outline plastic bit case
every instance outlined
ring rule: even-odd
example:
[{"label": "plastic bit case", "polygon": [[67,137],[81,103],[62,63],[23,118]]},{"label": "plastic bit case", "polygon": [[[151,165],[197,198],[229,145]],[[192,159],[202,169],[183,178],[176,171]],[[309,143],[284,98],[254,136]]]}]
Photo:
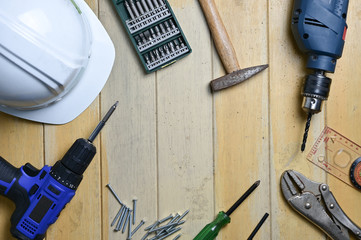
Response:
[{"label": "plastic bit case", "polygon": [[165,67],[190,54],[192,50],[169,4],[166,0],[112,0],[117,12],[144,67],[146,72],[149,73],[156,71]]}]

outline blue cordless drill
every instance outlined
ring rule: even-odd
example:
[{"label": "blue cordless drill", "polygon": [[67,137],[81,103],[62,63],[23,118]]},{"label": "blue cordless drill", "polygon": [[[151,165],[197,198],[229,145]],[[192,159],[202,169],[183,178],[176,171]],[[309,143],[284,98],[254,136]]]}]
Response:
[{"label": "blue cordless drill", "polygon": [[18,169],[13,166],[4,159],[0,157],[0,194],[12,200],[15,204],[16,208],[11,218],[11,234],[18,239],[25,240],[40,240],[44,238],[47,228],[58,219],[60,213],[68,202],[72,199],[83,177],[84,172],[92,160],[96,153],[96,148],[92,143],[109,118],[116,108],[118,101],[110,109],[87,140],[82,138],[76,140],[61,160],[57,161],[53,167],[44,166],[40,171],[28,163]]},{"label": "blue cordless drill", "polygon": [[325,72],[334,73],[337,60],[342,56],[347,28],[346,20],[349,0],[295,0],[294,3],[291,28],[295,39],[299,48],[308,55],[307,68],[314,70],[314,73],[307,76],[305,80],[302,93],[303,97],[303,109],[308,115],[302,146],[300,150],[304,151],[311,119],[312,115],[321,112],[322,102],[328,98],[331,83],[331,79],[325,76]]}]

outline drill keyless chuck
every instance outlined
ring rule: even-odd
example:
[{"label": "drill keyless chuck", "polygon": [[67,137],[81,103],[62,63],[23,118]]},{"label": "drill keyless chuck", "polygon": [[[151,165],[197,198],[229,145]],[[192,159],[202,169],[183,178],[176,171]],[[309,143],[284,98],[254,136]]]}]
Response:
[{"label": "drill keyless chuck", "polygon": [[323,101],[328,99],[331,84],[332,80],[330,78],[326,77],[324,71],[315,71],[315,73],[307,76],[305,80],[303,89],[302,94],[304,96],[303,103],[303,108],[305,112],[313,114],[321,111]]}]

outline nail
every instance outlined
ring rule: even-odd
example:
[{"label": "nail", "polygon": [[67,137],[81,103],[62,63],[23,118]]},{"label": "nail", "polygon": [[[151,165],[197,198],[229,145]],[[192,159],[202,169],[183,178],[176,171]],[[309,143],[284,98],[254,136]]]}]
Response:
[{"label": "nail", "polygon": [[[132,232],[131,229],[131,225],[132,225],[130,220],[129,219],[128,226],[128,235],[127,240],[130,240],[132,236],[131,233]],[[133,213],[134,215],[134,212]]]},{"label": "nail", "polygon": [[133,199],[133,216],[132,220],[133,226],[135,224],[136,212],[136,207],[137,199]]},{"label": "nail", "polygon": [[110,184],[105,185],[107,186],[114,196],[118,201],[121,205],[124,205],[121,201],[118,196],[113,189]]},{"label": "nail", "polygon": [[117,226],[116,231],[120,231],[120,230],[122,227],[126,217],[127,217],[127,216],[129,209],[130,208],[126,208],[124,212],[124,214],[119,224],[119,221]]},{"label": "nail", "polygon": [[115,231],[119,231],[120,230],[120,226],[125,214],[127,209],[126,208],[124,205],[124,210],[123,210],[121,215],[116,226]]},{"label": "nail", "polygon": [[162,223],[168,220],[173,217],[171,213],[169,216],[164,218],[160,220],[159,219],[159,223]]},{"label": "nail", "polygon": [[184,212],[177,221],[178,222],[184,218],[189,212],[191,210],[188,210]]},{"label": "nail", "polygon": [[176,240],[180,238],[181,236],[181,234],[177,235],[173,240]]},{"label": "nail", "polygon": [[122,231],[122,233],[124,233],[128,223],[128,221],[132,221],[129,219],[131,218],[132,210],[129,210],[127,215],[126,218]]},{"label": "nail", "polygon": [[141,221],[137,227],[131,232],[131,236],[133,236],[135,232],[139,231],[138,230],[145,222],[146,221],[142,220]]},{"label": "nail", "polygon": [[179,228],[177,228],[173,230],[166,235],[162,237],[158,238],[158,240],[161,240],[169,236],[182,229],[180,226]]},{"label": "nail", "polygon": [[120,216],[120,215],[122,212],[124,208],[124,206],[122,206],[113,220],[111,224],[111,227],[113,227],[116,222],[116,221]]}]

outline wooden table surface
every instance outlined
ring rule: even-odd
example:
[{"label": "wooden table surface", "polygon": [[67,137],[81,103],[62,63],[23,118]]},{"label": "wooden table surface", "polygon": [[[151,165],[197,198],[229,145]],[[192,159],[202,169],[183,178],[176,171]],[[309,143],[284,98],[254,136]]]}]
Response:
[{"label": "wooden table surface", "polygon": [[[193,0],[169,1],[193,50],[191,54],[173,65],[155,73],[146,75],[110,0],[88,0],[89,4],[100,19],[113,41],[116,51],[116,59],[110,78],[99,96],[84,113],[68,124],[56,126],[31,122],[0,113],[0,155],[17,167],[29,162],[40,169],[44,164],[51,165],[58,161],[78,137],[87,137],[112,104],[119,99],[119,106],[95,143],[98,152],[87,171],[74,199],[62,213],[59,219],[47,232],[47,240],[79,239],[126,239],[126,235],[114,232],[109,225],[120,206],[105,186],[110,183],[124,202],[131,206],[133,198],[137,198],[137,222],[144,218],[147,224],[173,213],[190,210],[182,230],[182,239],[192,239],[206,223],[210,222],[220,210],[227,210],[238,197],[257,180],[261,179],[261,186],[233,213],[231,224],[221,231],[218,239],[246,239],[266,211],[271,215],[254,239],[326,239],[325,235],[289,207],[280,191],[280,177],[285,170],[294,169],[315,181],[327,182],[342,208],[355,223],[361,226],[360,192],[336,179],[306,160],[306,155],[324,127],[328,125],[360,144],[361,138],[360,64],[361,47],[359,43],[361,14],[356,1],[350,1],[347,38],[343,56],[338,62],[335,74],[329,75],[333,80],[330,96],[322,112],[313,117],[306,151],[301,153],[300,148],[306,117],[302,110],[300,93],[303,79],[306,74],[306,56],[298,50],[290,30],[291,14],[293,1],[268,0],[216,0],[219,11],[235,48],[241,67],[247,67],[269,63],[268,69],[245,83],[212,95],[209,88],[209,81],[225,74],[215,49],[198,1]],[[15,208],[14,203],[1,196],[0,201],[0,239],[12,239],[9,233],[11,215]],[[132,238],[138,240],[143,236],[143,229]]]}]

